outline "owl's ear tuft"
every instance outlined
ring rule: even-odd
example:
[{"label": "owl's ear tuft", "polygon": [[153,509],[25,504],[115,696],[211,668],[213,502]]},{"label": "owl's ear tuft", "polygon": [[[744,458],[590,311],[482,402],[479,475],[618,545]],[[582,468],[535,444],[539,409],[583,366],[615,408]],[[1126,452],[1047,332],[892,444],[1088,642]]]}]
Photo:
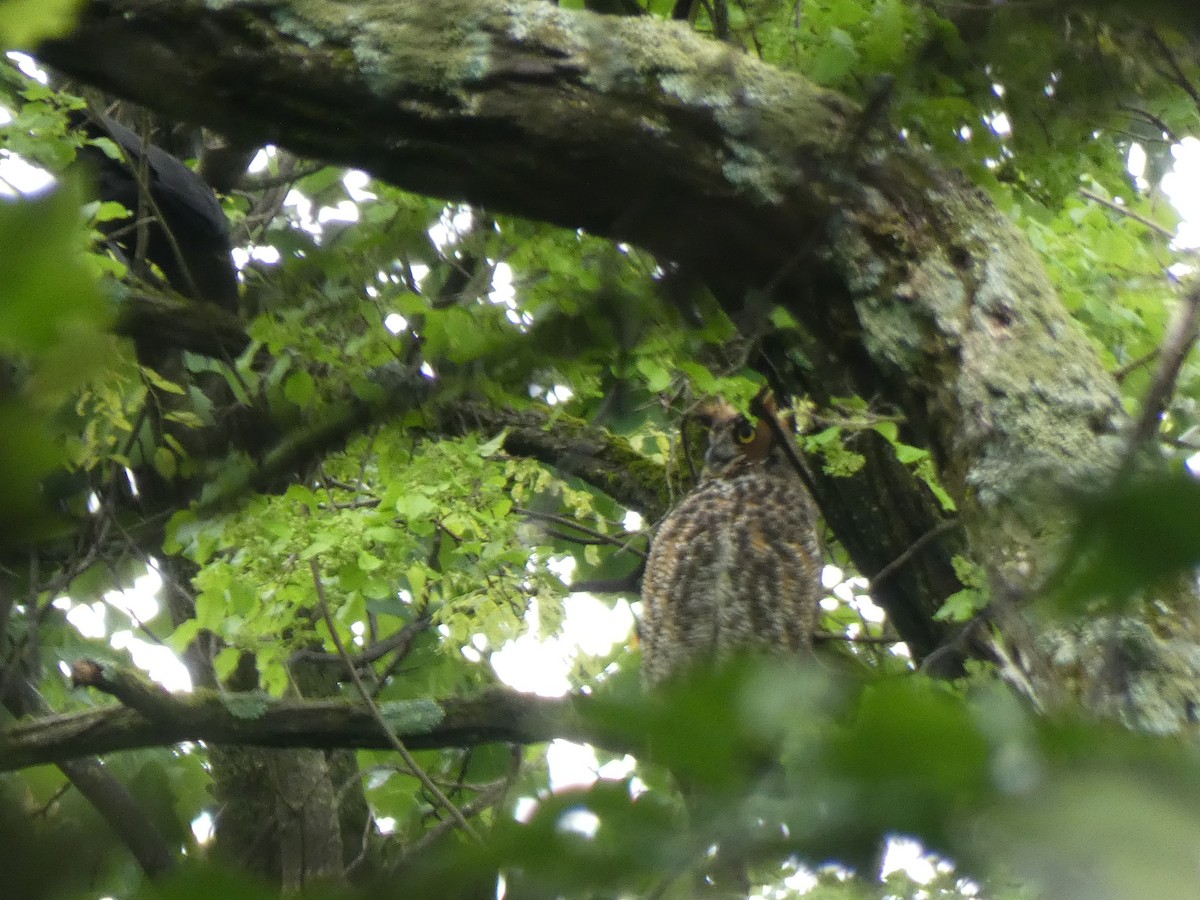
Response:
[{"label": "owl's ear tuft", "polygon": [[699,402],[694,408],[691,414],[711,428],[740,416],[737,410],[721,397]]},{"label": "owl's ear tuft", "polygon": [[750,411],[760,419],[770,417],[776,419],[787,433],[795,433],[796,419],[794,410],[789,406],[784,412],[780,412],[775,396],[769,388],[764,387],[753,399],[750,404]]}]

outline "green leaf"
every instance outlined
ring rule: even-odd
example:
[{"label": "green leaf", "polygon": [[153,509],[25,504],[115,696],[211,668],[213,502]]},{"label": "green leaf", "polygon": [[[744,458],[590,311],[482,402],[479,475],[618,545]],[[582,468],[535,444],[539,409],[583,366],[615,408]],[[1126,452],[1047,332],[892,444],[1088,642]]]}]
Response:
[{"label": "green leaf", "polygon": [[431,498],[417,491],[400,496],[395,500],[394,508],[397,514],[411,521],[426,517],[438,507]]},{"label": "green leaf", "polygon": [[82,328],[81,335],[96,335],[107,327],[109,313],[83,263],[86,238],[78,222],[79,190],[70,182],[40,197],[0,204],[0,247],[23,247],[21,254],[0,254],[0,347],[25,354],[41,354],[68,338],[67,328]]},{"label": "green leaf", "polygon": [[425,566],[417,564],[409,567],[406,574],[410,592],[414,598],[419,598],[424,596],[425,588],[427,581],[427,570]]},{"label": "green leaf", "polygon": [[687,361],[681,363],[679,368],[688,378],[697,394],[701,396],[713,396],[719,393],[718,381],[706,367],[698,363]]},{"label": "green leaf", "polygon": [[858,52],[852,37],[841,28],[834,28],[826,35],[823,43],[814,54],[808,73],[811,78],[819,84],[830,86],[841,82],[853,68],[858,59]]},{"label": "green leaf", "polygon": [[164,446],[155,448],[153,464],[155,469],[162,477],[168,481],[174,479],[178,471],[177,462],[177,458],[174,452]]},{"label": "green leaf", "polygon": [[47,505],[41,486],[43,479],[65,462],[65,450],[61,442],[57,440],[39,416],[31,414],[26,406],[14,403],[0,403],[0,482],[6,486],[4,502],[0,504],[0,544],[18,543],[48,532],[55,527],[56,516]]},{"label": "green leaf", "polygon": [[949,595],[933,616],[934,620],[939,621],[965,622],[969,620],[986,605],[986,597],[980,592],[973,589],[964,589]]},{"label": "green leaf", "polygon": [[841,428],[837,426],[831,426],[819,432],[806,436],[805,441],[806,445],[814,449],[819,449],[831,445],[839,445],[841,438]]},{"label": "green leaf", "polygon": [[157,371],[150,367],[144,367],[142,370],[144,377],[156,388],[161,391],[182,396],[185,394],[185,389],[180,385],[163,377]]},{"label": "green leaf", "polygon": [[364,550],[359,552],[357,559],[357,563],[359,568],[362,572],[369,573],[374,571],[384,565],[383,560]]},{"label": "green leaf", "polygon": [[298,503],[304,506],[310,514],[316,514],[318,509],[318,501],[316,496],[312,490],[306,486],[301,484],[290,484],[284,495],[284,499],[290,502]]},{"label": "green leaf", "polygon": [[244,692],[225,692],[221,694],[222,703],[225,707],[234,717],[244,719],[257,719],[262,717],[270,705],[270,698],[268,694],[255,691],[246,691]]},{"label": "green leaf", "polygon": [[643,356],[636,359],[636,367],[645,380],[647,389],[654,393],[658,393],[667,390],[670,386],[672,378],[670,371],[656,360]]},{"label": "green leaf", "polygon": [[286,399],[303,409],[309,407],[314,401],[316,394],[316,384],[311,374],[305,370],[298,370],[289,375],[285,381],[284,388],[284,395]]},{"label": "green leaf", "polygon": [[213,661],[214,671],[218,681],[225,681],[232,674],[238,663],[240,656],[240,651],[232,647],[225,647],[216,654]]},{"label": "green leaf", "polygon": [[83,4],[83,0],[4,0],[0,5],[0,43],[5,49],[10,48],[32,49],[44,39],[63,35],[73,28],[77,19],[78,11]]},{"label": "green leaf", "polygon": [[314,558],[332,549],[336,543],[336,536],[332,534],[324,533],[315,536],[312,541],[301,553],[300,558],[306,561]]},{"label": "green leaf", "polygon": [[1051,584],[1052,599],[1063,609],[1082,613],[1088,600],[1103,599],[1120,606],[1142,591],[1164,585],[1200,566],[1200,481],[1182,471],[1168,475],[1131,482],[1079,503],[1077,530],[1064,556],[1064,565]]},{"label": "green leaf", "polygon": [[[125,219],[130,216],[130,210],[120,203],[113,201],[88,203],[85,207],[85,212],[91,222],[98,224]],[[102,142],[96,141],[97,145],[103,144],[112,148],[115,153],[115,146],[108,140]],[[118,153],[118,160],[122,159]]]},{"label": "green leaf", "polygon": [[822,764],[827,772],[853,780],[856,797],[841,799],[841,803],[852,803],[861,828],[871,824],[877,832],[896,831],[918,834],[935,841],[947,839],[961,823],[957,813],[987,799],[992,791],[989,749],[968,706],[937,683],[906,676],[867,685],[858,700],[851,719],[823,749],[827,755]]},{"label": "green leaf", "polygon": [[500,433],[485,443],[479,446],[477,452],[479,456],[486,459],[496,455],[504,444],[509,434],[509,428],[504,428]]},{"label": "green leaf", "polygon": [[[896,422],[892,421],[883,421],[874,424],[872,427],[880,434],[891,443],[895,444],[898,437],[898,427]],[[899,447],[897,447],[897,452],[899,456]]]},{"label": "green leaf", "polygon": [[197,637],[203,628],[197,619],[193,618],[184,621],[178,625],[167,639],[168,645],[177,653],[183,653],[187,648]]}]

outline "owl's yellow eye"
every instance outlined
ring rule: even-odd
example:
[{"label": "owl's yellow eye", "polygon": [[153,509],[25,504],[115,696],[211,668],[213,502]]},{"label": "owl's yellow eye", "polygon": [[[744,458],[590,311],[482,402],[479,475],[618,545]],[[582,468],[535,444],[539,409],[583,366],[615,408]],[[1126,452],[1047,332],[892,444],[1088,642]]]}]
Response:
[{"label": "owl's yellow eye", "polygon": [[757,434],[757,429],[748,421],[742,418],[735,427],[734,432],[734,436],[736,441],[742,444],[748,444],[754,441]]}]

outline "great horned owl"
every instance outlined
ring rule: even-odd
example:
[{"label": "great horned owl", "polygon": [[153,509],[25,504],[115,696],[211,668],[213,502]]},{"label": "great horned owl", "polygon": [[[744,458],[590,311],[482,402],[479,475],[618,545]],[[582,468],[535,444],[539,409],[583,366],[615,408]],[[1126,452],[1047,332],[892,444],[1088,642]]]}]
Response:
[{"label": "great horned owl", "polygon": [[819,611],[821,560],[816,532],[817,514],[813,499],[765,421],[753,423],[722,401],[704,411],[711,424],[704,469],[699,484],[664,519],[653,540],[643,581],[642,676],[646,686],[655,686],[692,663],[719,660],[739,651],[794,652],[810,646]]}]

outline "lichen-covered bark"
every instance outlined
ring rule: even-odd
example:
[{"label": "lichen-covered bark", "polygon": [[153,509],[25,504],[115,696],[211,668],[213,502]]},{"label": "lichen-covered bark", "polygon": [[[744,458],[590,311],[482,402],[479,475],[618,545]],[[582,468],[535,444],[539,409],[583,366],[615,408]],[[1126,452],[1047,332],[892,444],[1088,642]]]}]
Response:
[{"label": "lichen-covered bark", "polygon": [[[920,153],[871,134],[848,101],[674,25],[651,19],[600,17],[527,0],[358,0],[90,0],[76,34],[43,47],[42,57],[82,80],[248,139],[278,141],[301,153],[356,165],[410,190],[470,202],[639,244],[689,269],[707,283],[736,318],[751,295],[784,304],[822,346],[829,370],[863,396],[888,398],[905,414],[912,440],[926,442],[936,456],[944,486],[956,498],[972,555],[986,566],[999,593],[1020,595],[1047,573],[1069,519],[1063,492],[1072,485],[1102,485],[1111,475],[1125,421],[1114,385],[1061,307],[1031,249],[982,194]],[[1195,668],[1164,642],[1139,643],[1138,671]],[[881,511],[920,508],[900,502],[915,486],[882,478]],[[1184,649],[1194,651],[1195,614],[1190,605],[1172,610]],[[1133,704],[1124,673],[1120,684],[1081,683],[1081,698],[1120,695]],[[1177,724],[1185,721],[1189,702],[1179,690],[1164,702]]]},{"label": "lichen-covered bark", "polygon": [[678,260],[734,249],[733,258],[750,249],[769,267],[796,247],[797,226],[814,217],[809,209],[799,218],[779,202],[798,191],[811,201],[818,193],[804,188],[809,168],[819,167],[837,147],[837,137],[853,124],[849,102],[761,64],[725,46],[698,38],[683,25],[567,12],[543,3],[470,0],[432,5],[418,2],[201,2],[197,0],[100,0],[86,5],[77,34],[41,48],[42,58],[83,80],[245,138],[277,140],[303,153],[364,167],[415,192],[480,201],[533,218],[637,240]]},{"label": "lichen-covered bark", "polygon": [[[1065,525],[1060,506],[1068,489],[1108,479],[1118,456],[1124,416],[1115,385],[1063,309],[1032,250],[978,193],[949,178],[919,188],[896,180],[895,164],[888,163],[871,180],[893,185],[891,195],[863,180],[861,205],[842,219],[828,253],[844,278],[859,330],[856,336],[877,370],[878,385],[899,402],[938,458],[941,475],[958,502],[976,549],[998,576],[1021,585],[1043,573]],[[897,247],[895,252],[879,252],[884,240]]]}]

